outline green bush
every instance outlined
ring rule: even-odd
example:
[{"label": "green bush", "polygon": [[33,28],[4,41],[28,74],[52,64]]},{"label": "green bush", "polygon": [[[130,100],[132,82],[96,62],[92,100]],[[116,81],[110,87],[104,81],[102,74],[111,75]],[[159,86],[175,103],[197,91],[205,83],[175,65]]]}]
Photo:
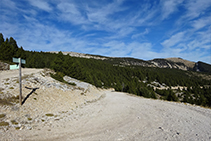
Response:
[{"label": "green bush", "polygon": [[4,118],[6,115],[7,114],[0,114],[0,118]]},{"label": "green bush", "polygon": [[45,115],[51,117],[55,115],[51,113],[47,113],[49,114],[47,114]]},{"label": "green bush", "polygon": [[2,121],[1,123],[0,121],[0,126],[9,126],[9,123],[7,122]]}]

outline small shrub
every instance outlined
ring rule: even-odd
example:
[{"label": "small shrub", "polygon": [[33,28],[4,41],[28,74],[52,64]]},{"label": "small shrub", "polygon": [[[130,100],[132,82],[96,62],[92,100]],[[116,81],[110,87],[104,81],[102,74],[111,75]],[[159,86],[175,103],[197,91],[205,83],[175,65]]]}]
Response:
[{"label": "small shrub", "polygon": [[66,82],[71,85],[76,86],[76,84],[72,82]]},{"label": "small shrub", "polygon": [[6,99],[1,99],[0,97],[0,105],[14,105]]},{"label": "small shrub", "polygon": [[28,118],[29,121],[33,120],[31,119],[33,118]]},{"label": "small shrub", "polygon": [[19,123],[14,120],[11,120],[11,122],[13,125],[17,125]]},{"label": "small shrub", "polygon": [[7,122],[2,121],[1,123],[0,121],[0,126],[9,126],[9,123]]},{"label": "small shrub", "polygon": [[7,114],[0,114],[0,118],[4,118],[6,115]]},{"label": "small shrub", "polygon": [[19,130],[21,128],[19,127],[15,127],[16,130]]},{"label": "small shrub", "polygon": [[51,72],[51,77],[55,79],[56,80],[61,81],[59,82],[64,82],[64,78],[63,80],[64,74],[60,72],[55,73],[57,74],[52,74]]},{"label": "small shrub", "polygon": [[14,89],[14,87],[10,87],[9,89]]},{"label": "small shrub", "polygon": [[55,115],[53,114],[49,113],[45,115],[51,117]]}]

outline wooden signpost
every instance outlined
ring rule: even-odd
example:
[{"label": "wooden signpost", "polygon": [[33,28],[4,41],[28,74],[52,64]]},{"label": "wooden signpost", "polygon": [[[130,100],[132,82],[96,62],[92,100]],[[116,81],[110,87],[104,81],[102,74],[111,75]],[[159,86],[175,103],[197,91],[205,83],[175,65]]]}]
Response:
[{"label": "wooden signpost", "polygon": [[[22,105],[22,86],[21,73],[21,64],[26,64],[26,61],[24,59],[18,58],[13,58],[13,62],[15,63],[19,63],[19,66],[18,64],[19,67],[19,85],[20,89],[19,100],[20,105]],[[11,64],[10,68],[13,68],[13,66]],[[15,67],[14,68],[17,69],[18,69],[18,67]]]}]

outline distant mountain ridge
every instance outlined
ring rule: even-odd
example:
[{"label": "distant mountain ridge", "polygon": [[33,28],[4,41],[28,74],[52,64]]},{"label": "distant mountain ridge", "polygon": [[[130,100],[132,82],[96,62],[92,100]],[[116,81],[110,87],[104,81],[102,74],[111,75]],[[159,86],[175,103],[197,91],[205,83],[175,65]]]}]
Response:
[{"label": "distant mountain ridge", "polygon": [[[146,61],[144,60],[126,57],[109,57],[97,55],[93,55],[80,53],[72,52],[61,52],[65,55],[69,55],[73,57],[85,58],[92,59],[102,60],[109,61],[114,65],[125,66],[138,66],[149,67],[168,68],[173,68],[187,71],[192,70],[190,71],[195,71],[206,72],[211,73],[211,65],[200,61],[198,62],[194,62],[190,61],[180,58],[158,58],[151,60]],[[58,51],[53,51],[49,53],[58,53]]]}]

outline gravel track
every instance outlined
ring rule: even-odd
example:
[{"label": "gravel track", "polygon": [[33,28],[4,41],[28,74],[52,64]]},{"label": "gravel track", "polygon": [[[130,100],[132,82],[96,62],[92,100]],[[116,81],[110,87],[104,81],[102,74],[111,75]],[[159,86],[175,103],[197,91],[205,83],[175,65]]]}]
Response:
[{"label": "gravel track", "polygon": [[185,140],[211,140],[211,110],[196,106],[188,105],[180,103],[169,102],[149,99],[133,96],[123,93],[106,91],[106,96],[97,102],[91,103],[82,108],[77,109],[73,114],[69,115],[69,117],[73,116],[77,117],[67,121],[60,121],[54,124],[53,122],[54,128],[44,127],[41,129],[32,131],[28,130],[21,132],[17,132],[18,136],[25,140],[56,140],[91,141],[100,140],[104,141],[117,140],[115,141],[123,140],[127,141],[130,140],[134,141],[145,140]]}]

